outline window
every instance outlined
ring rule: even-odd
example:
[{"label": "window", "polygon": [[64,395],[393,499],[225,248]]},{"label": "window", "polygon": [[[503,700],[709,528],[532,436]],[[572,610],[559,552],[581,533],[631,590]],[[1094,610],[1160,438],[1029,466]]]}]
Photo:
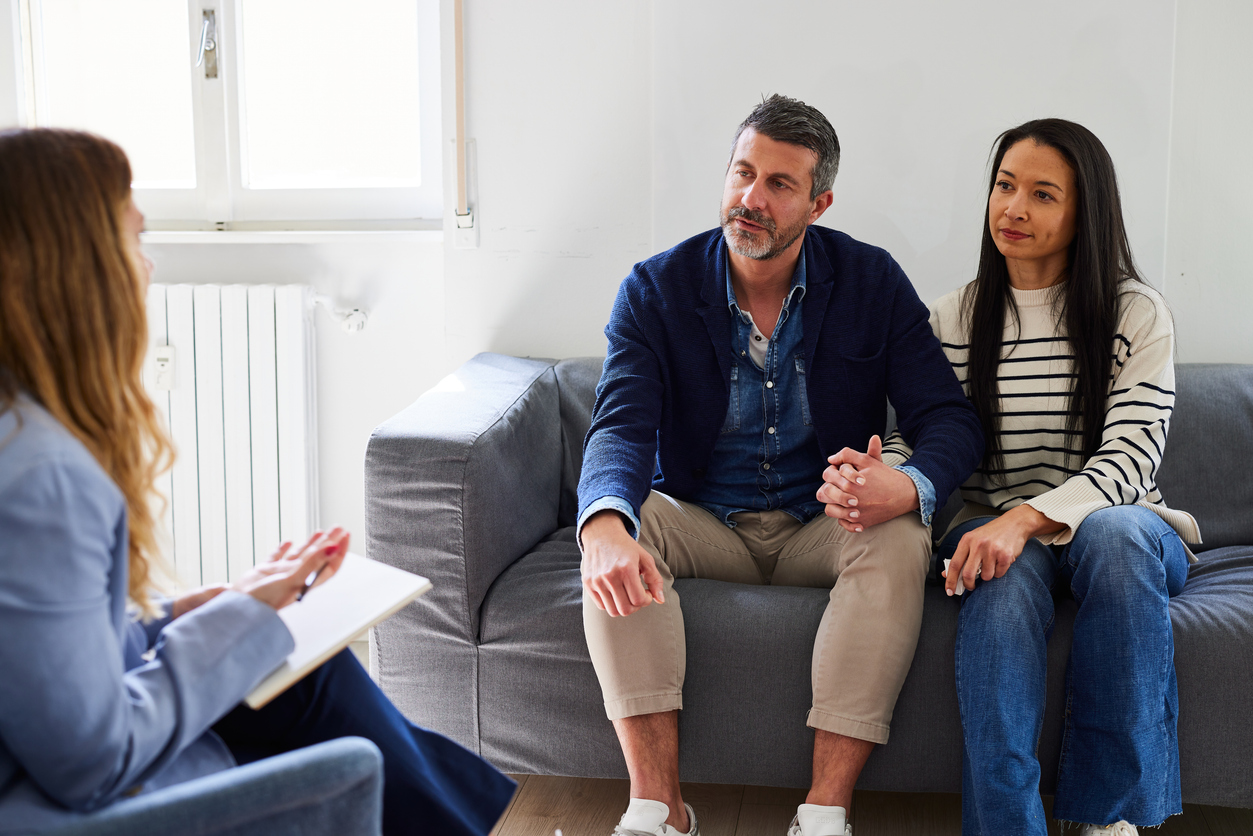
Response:
[{"label": "window", "polygon": [[441,216],[438,0],[176,0],[8,0],[19,4],[27,124],[92,129],[122,145],[132,162],[137,201],[156,228],[243,228],[259,222],[394,222]]}]

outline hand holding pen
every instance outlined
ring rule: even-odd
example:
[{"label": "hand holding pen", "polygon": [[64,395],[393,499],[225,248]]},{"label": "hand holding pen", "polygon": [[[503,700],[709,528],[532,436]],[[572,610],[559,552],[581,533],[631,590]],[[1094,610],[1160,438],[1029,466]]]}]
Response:
[{"label": "hand holding pen", "polygon": [[248,594],[278,609],[282,608],[300,599],[312,588],[328,580],[339,568],[349,548],[349,533],[340,526],[328,532],[315,532],[303,546],[293,551],[290,540],[281,544],[267,562],[258,565],[228,587],[231,589]]}]

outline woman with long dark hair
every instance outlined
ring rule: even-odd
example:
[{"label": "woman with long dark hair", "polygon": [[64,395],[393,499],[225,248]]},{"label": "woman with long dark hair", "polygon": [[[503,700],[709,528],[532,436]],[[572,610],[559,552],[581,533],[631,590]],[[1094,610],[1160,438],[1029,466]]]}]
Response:
[{"label": "woman with long dark hair", "polygon": [[[1054,591],[1071,593],[1079,605],[1067,675],[1065,725],[1053,817],[1084,825],[1082,833],[1132,834],[1182,811],[1176,729],[1177,696],[1168,600],[1183,588],[1191,555],[1182,541],[1200,542],[1193,517],[1166,507],[1155,484],[1174,400],[1172,319],[1160,295],[1141,280],[1129,249],[1112,159],[1097,137],[1075,122],[1045,118],[1005,131],[996,143],[976,279],[932,305],[931,324],[983,423],[986,458],[961,489],[965,505],[942,540],[939,557],[949,560],[945,583],[950,596],[964,591],[956,647],[956,678],[963,730],[963,833],[1045,835],[1036,752],[1044,715],[1048,637],[1054,624]],[[910,451],[896,435],[883,445],[884,462],[904,462]],[[825,478],[853,495],[856,488],[833,467]],[[835,511],[850,523],[856,512],[845,506]]]},{"label": "woman with long dark hair", "polygon": [[[240,701],[292,651],[292,639],[276,611],[294,601],[313,570],[324,580],[336,571],[349,545],[346,531],[317,532],[302,548],[282,543],[271,560],[227,585],[204,588],[172,600],[156,595],[159,561],[152,504],[155,477],[172,459],[172,449],[140,381],[147,336],[144,300],[151,267],[138,247],[144,219],[131,200],[131,169],[120,147],[80,132],[41,129],[0,132],[0,636],[0,833],[30,833],[63,826],[122,800],[335,738],[355,736],[371,740],[383,756],[383,829],[385,833],[486,834],[509,800],[514,783],[470,752],[405,720],[346,650],[257,712]],[[344,802],[328,797],[269,798],[255,789],[225,798],[212,821],[170,823],[197,832],[362,832],[378,826],[376,795],[343,785]]]},{"label": "woman with long dark hair", "polygon": [[1166,508],[1153,480],[1164,448],[1174,395],[1172,320],[1161,296],[1138,276],[1127,239],[1112,159],[1100,141],[1083,126],[1056,118],[1027,122],[1001,135],[994,158],[978,273],[974,282],[936,302],[931,321],[984,424],[986,459],[962,489],[966,505],[943,541],[940,555],[951,559],[945,578],[949,595],[965,586],[956,647],[956,673],[964,736],[963,833],[1045,834],[1036,749],[1043,719],[1047,640],[1054,620],[1053,590],[1067,590],[1079,604],[1067,677],[1067,712],[1053,816],[1097,832],[1131,834],[1181,811],[1176,725],[1177,698],[1168,599],[1184,587],[1190,554],[1180,538],[1200,542],[1193,518]]}]

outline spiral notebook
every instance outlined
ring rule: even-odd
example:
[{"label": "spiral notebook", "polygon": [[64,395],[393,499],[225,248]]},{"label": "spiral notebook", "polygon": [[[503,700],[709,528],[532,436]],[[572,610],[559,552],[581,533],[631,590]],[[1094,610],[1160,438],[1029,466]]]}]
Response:
[{"label": "spiral notebook", "polygon": [[433,587],[428,579],[349,552],[333,577],[308,592],[302,600],[283,608],[279,613],[295,640],[295,648],[285,661],[245,698],[246,705],[258,710],[350,644],[355,637],[394,614]]}]

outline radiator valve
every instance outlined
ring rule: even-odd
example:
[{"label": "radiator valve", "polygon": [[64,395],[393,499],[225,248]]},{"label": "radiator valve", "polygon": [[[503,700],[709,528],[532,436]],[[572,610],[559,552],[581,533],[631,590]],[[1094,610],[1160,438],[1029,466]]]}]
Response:
[{"label": "radiator valve", "polygon": [[313,302],[326,310],[331,318],[340,324],[344,331],[348,333],[357,333],[364,329],[368,320],[368,312],[359,308],[342,309],[336,306],[333,299],[329,295],[319,294],[314,296]]}]

